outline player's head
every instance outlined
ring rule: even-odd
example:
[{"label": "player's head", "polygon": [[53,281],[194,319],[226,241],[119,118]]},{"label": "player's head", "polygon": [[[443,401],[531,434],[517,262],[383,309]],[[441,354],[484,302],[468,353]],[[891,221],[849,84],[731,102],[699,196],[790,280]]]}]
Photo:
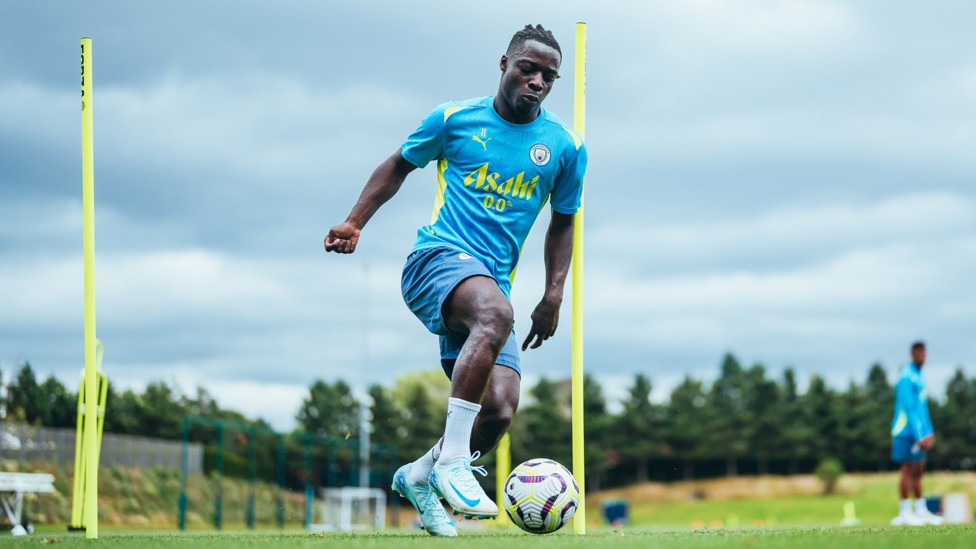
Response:
[{"label": "player's head", "polygon": [[917,341],[912,344],[911,349],[911,355],[913,363],[920,368],[923,366],[926,359],[926,347],[924,341]]},{"label": "player's head", "polygon": [[498,113],[507,118],[512,117],[519,122],[527,122],[536,118],[541,104],[551,90],[555,81],[559,76],[558,72],[562,59],[561,49],[551,32],[538,25],[527,25],[512,37],[506,52],[501,58],[500,67],[502,74],[497,95],[502,101],[500,107],[508,111]]}]

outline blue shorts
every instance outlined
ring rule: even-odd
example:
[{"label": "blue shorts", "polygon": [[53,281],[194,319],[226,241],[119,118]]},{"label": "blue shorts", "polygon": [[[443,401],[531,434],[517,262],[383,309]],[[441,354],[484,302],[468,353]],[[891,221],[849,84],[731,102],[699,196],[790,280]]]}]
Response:
[{"label": "blue shorts", "polygon": [[[405,303],[430,332],[440,336],[441,365],[447,375],[451,377],[454,365],[467,336],[450,331],[444,322],[443,306],[450,294],[462,281],[473,276],[484,276],[496,280],[492,273],[479,260],[456,248],[441,246],[417,249],[408,256],[402,273],[401,288]],[[496,364],[511,368],[521,375],[518,343],[513,330],[496,360]]]},{"label": "blue shorts", "polygon": [[901,463],[909,463],[923,461],[926,459],[926,453],[915,446],[917,441],[914,437],[908,436],[900,436],[892,439],[892,448],[891,459],[896,462]]}]

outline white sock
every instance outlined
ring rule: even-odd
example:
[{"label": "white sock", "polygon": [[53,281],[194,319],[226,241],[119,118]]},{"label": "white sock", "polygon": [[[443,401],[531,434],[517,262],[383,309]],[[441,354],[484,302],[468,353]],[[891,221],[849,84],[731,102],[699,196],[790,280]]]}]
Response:
[{"label": "white sock", "polygon": [[407,481],[413,484],[424,484],[428,482],[428,477],[441,453],[439,440],[429,451],[411,465]]},{"label": "white sock", "polygon": [[448,401],[448,410],[443,445],[439,459],[445,462],[471,458],[470,444],[471,434],[475,420],[481,408],[479,404],[472,403],[464,400],[451,397]]},{"label": "white sock", "polygon": [[928,514],[929,512],[926,504],[926,500],[924,498],[920,498],[915,500],[914,505],[914,510],[916,514]]},{"label": "white sock", "polygon": [[905,515],[912,514],[912,499],[901,499],[899,507],[900,515]]}]

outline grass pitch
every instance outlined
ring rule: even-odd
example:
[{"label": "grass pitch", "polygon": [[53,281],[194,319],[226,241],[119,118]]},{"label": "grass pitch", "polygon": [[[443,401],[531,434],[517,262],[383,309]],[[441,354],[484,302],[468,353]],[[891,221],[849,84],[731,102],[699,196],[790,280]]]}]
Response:
[{"label": "grass pitch", "polygon": [[103,547],[123,547],[129,549],[156,549],[200,547],[222,549],[249,547],[296,549],[320,549],[324,547],[340,547],[344,549],[421,549],[429,547],[469,546],[481,549],[546,549],[555,547],[633,549],[670,549],[755,548],[824,549],[833,547],[898,549],[943,547],[950,548],[971,546],[976,536],[976,525],[935,527],[823,528],[757,528],[698,530],[647,530],[643,529],[593,530],[585,536],[575,536],[569,531],[541,537],[514,531],[462,532],[458,539],[433,538],[419,531],[391,531],[380,533],[335,534],[246,532],[167,534],[142,534],[105,533],[96,540],[86,540],[83,535],[36,535],[17,538],[7,535],[3,536],[2,544],[11,547],[29,547],[54,546],[60,549]]}]

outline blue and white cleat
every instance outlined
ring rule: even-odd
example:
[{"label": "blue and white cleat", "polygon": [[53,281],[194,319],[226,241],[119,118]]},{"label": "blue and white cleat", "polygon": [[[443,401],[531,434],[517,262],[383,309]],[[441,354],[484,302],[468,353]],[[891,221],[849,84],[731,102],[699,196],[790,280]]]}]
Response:
[{"label": "blue and white cleat", "polygon": [[462,514],[466,518],[493,519],[497,517],[498,511],[497,505],[488,497],[479,483],[474,476],[474,472],[487,476],[486,470],[482,467],[473,467],[472,463],[480,457],[480,452],[476,452],[468,459],[463,459],[448,463],[437,462],[434,467],[429,477],[431,490],[437,495],[443,497],[454,510],[455,514]]},{"label": "blue and white cleat", "polygon": [[397,470],[393,477],[392,490],[404,497],[418,510],[424,528],[431,536],[457,537],[457,531],[454,523],[444,508],[439,499],[432,491],[429,484],[412,484],[407,479],[411,464],[407,463]]}]

